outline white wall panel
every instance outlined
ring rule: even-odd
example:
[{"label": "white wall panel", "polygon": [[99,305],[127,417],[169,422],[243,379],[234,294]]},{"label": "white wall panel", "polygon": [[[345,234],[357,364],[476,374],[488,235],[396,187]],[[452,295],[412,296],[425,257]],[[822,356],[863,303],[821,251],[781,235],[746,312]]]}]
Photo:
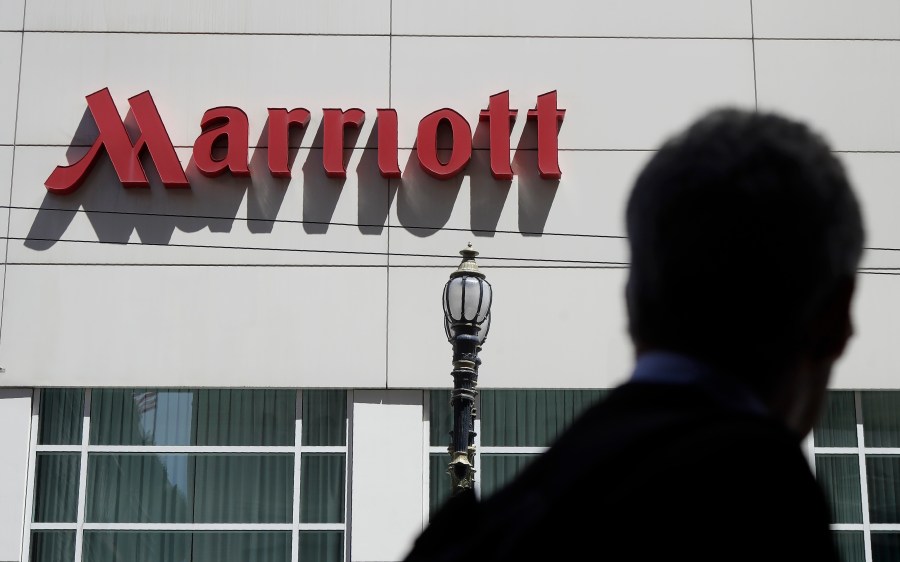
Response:
[{"label": "white wall panel", "polygon": [[87,266],[8,266],[3,338],[0,342],[0,366],[7,368],[0,383],[12,386],[72,385],[77,386],[140,386],[383,387],[385,379],[385,320],[386,276],[383,268],[121,267]]},{"label": "white wall panel", "polygon": [[20,551],[23,532],[27,475],[28,471],[32,405],[32,389],[0,389],[0,448],[3,452],[3,461],[0,465],[0,561],[20,561]]},{"label": "white wall panel", "polygon": [[408,551],[423,525],[424,454],[423,393],[419,391],[402,390],[376,391],[354,391],[353,418],[353,450],[352,479],[354,491],[352,500],[351,561],[400,561]]},{"label": "white wall panel", "polygon": [[900,365],[896,351],[897,342],[900,335],[900,276],[865,274],[859,276],[856,296],[853,307],[854,311],[855,334],[851,340],[845,356],[838,362],[831,381],[832,388],[863,389],[895,389],[899,387],[898,380]]},{"label": "white wall panel", "polygon": [[[8,209],[4,208],[8,203],[11,178],[11,169],[13,158],[13,147],[0,147],[0,206],[0,240],[0,244],[2,244],[4,265],[0,265],[0,295],[4,294],[5,275],[7,256],[7,240],[3,239],[7,236],[9,213]],[[3,314],[2,305],[0,305],[0,341],[2,341]],[[0,373],[0,381],[2,381],[2,373]]]},{"label": "white wall panel", "polygon": [[708,37],[750,37],[750,5],[744,0],[693,0],[674,2],[663,0],[600,0],[592,2],[573,0],[562,0],[547,4],[538,0],[518,1],[507,0],[488,2],[473,0],[444,3],[416,0],[393,0],[393,32],[397,34],[521,36],[526,35],[549,36],[565,36]]},{"label": "white wall panel", "polygon": [[[868,153],[841,154],[840,156],[860,200],[866,232],[866,246],[870,248],[900,248],[900,224],[896,219],[900,204],[900,154]],[[882,261],[886,259],[900,260],[900,251],[870,250],[866,252],[865,261],[876,260]]]},{"label": "white wall panel", "polygon": [[894,0],[830,0],[826,2],[819,0],[753,0],[754,31],[756,37],[795,38],[834,38],[865,39],[869,38],[894,39],[900,38],[900,4]]},{"label": "white wall panel", "polygon": [[[0,146],[0,205],[5,206],[9,204],[12,181],[12,167],[14,150],[12,146]],[[8,213],[6,208],[0,208],[0,217],[5,221]],[[0,232],[0,236],[6,236],[5,222],[3,228]]]},{"label": "white wall panel", "polygon": [[174,144],[191,147],[200,131],[200,122],[205,110],[218,106],[238,106],[246,112],[250,120],[250,145],[256,145],[267,118],[267,107],[306,107],[312,115],[302,143],[309,147],[318,134],[323,107],[359,107],[367,110],[367,120],[356,141],[362,146],[370,136],[376,108],[388,106],[389,38],[381,37],[169,35],[28,33],[25,39],[18,143],[63,145],[91,143],[97,134],[84,97],[108,86],[122,116],[128,111],[127,99],[149,89]]},{"label": "white wall panel", "polygon": [[551,265],[556,267],[611,265],[622,265],[628,262],[628,249],[625,240],[587,237],[555,236],[530,237],[515,233],[501,233],[488,237],[474,237],[471,233],[443,230],[427,237],[419,237],[402,229],[394,229],[391,234],[391,249],[390,264],[402,266],[457,266],[460,259],[458,252],[470,242],[481,254],[478,262],[490,267]]},{"label": "white wall panel", "polygon": [[300,2],[289,0],[267,0],[263,2],[250,2],[246,0],[157,0],[150,2],[139,0],[82,0],[75,2],[64,0],[43,0],[29,3],[26,19],[26,30],[177,32],[238,33],[327,33],[388,34],[390,24],[389,0],[355,0],[336,2],[325,0],[307,0]]},{"label": "white wall panel", "polygon": [[22,43],[22,33],[5,32],[0,34],[0,53],[4,53],[0,58],[0,144],[12,144],[14,140],[16,127],[16,113],[18,94],[20,54]]},{"label": "white wall panel", "polygon": [[[558,136],[560,148],[654,149],[666,137],[711,107],[725,105],[752,106],[754,102],[752,49],[750,40],[536,39],[399,37],[393,39],[392,62],[392,104],[399,109],[401,147],[412,147],[420,118],[439,108],[450,107],[463,114],[475,131],[480,110],[486,108],[490,95],[510,89],[510,107],[520,110],[512,135],[512,147],[521,145],[527,110],[535,107],[537,95],[557,89],[559,107],[567,111]],[[523,144],[534,147],[533,124]]]},{"label": "white wall panel", "polygon": [[5,0],[0,3],[0,30],[4,31],[11,30],[23,30],[23,21],[25,0]]},{"label": "white wall panel", "polygon": [[[491,329],[483,351],[479,387],[566,388],[606,388],[626,379],[633,364],[623,298],[626,270],[592,269],[543,269],[483,268],[494,289]],[[390,274],[388,361],[388,382],[391,387],[446,388],[452,384],[451,347],[444,335],[442,321],[441,290],[453,268],[392,268]]]},{"label": "white wall panel", "polygon": [[[389,201],[388,181],[378,174],[374,151],[358,148],[347,152],[348,172],[346,180],[326,178],[321,162],[322,150],[298,149],[293,165],[292,180],[273,178],[267,169],[267,149],[250,149],[251,178],[235,178],[226,173],[216,178],[207,178],[188,165],[191,190],[170,190],[159,184],[148,158],[144,160],[149,178],[154,178],[150,189],[122,187],[108,158],[103,155],[86,182],[73,195],[50,195],[42,184],[56,165],[67,163],[64,147],[19,147],[16,152],[17,162],[12,217],[12,262],[122,263],[179,263],[386,264],[387,240],[386,226]],[[190,159],[191,149],[177,149],[184,166]],[[78,158],[87,148],[69,149]],[[64,241],[99,242],[103,243],[68,243]]]},{"label": "white wall panel", "polygon": [[775,110],[809,121],[829,139],[836,150],[900,150],[900,71],[900,43],[879,41],[757,41],[756,50],[758,95],[760,109]]}]

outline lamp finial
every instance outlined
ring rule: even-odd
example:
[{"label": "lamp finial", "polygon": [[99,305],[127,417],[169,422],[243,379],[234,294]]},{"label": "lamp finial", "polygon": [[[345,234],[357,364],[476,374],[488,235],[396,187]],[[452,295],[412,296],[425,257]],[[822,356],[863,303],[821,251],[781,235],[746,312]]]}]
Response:
[{"label": "lamp finial", "polygon": [[470,241],[465,248],[459,252],[463,259],[456,271],[451,274],[451,278],[463,275],[471,275],[483,278],[485,274],[481,273],[475,260],[476,256],[480,253],[474,249],[472,244]]}]

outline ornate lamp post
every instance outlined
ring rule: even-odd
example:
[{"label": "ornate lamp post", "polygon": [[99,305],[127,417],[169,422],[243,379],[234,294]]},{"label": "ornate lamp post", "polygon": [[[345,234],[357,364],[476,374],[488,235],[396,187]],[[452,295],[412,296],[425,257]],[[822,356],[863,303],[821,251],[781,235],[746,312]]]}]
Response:
[{"label": "ornate lamp post", "polygon": [[461,253],[463,259],[457,270],[452,273],[443,290],[443,302],[445,331],[448,339],[453,345],[453,372],[454,387],[451,393],[451,403],[453,410],[453,429],[451,435],[451,443],[448,450],[452,458],[448,468],[452,484],[452,494],[456,495],[462,491],[474,487],[475,434],[474,430],[476,386],[480,361],[478,354],[489,330],[492,293],[491,286],[480,271],[475,261],[478,252],[473,249],[471,243]]}]

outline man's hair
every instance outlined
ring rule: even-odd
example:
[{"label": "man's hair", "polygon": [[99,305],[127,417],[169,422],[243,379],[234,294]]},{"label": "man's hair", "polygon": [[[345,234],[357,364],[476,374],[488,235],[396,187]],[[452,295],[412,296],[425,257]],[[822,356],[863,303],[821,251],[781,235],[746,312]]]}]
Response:
[{"label": "man's hair", "polygon": [[722,108],[710,113],[664,144],[640,173],[628,202],[626,222],[631,251],[630,276],[626,293],[632,339],[640,346],[692,354],[714,362],[760,366],[782,366],[798,352],[807,325],[823,299],[841,283],[854,276],[861,254],[864,235],[859,207],[843,169],[825,141],[804,124],[773,114]]}]

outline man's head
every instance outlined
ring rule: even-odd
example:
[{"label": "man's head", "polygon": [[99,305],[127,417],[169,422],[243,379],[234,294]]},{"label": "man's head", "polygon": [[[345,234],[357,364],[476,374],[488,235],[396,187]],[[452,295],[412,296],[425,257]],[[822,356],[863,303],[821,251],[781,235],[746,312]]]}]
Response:
[{"label": "man's head", "polygon": [[627,207],[627,227],[631,250],[631,266],[626,297],[630,320],[630,331],[638,350],[659,349],[685,353],[711,362],[740,378],[770,403],[775,402],[795,370],[818,371],[823,393],[831,364],[842,352],[851,332],[849,304],[863,242],[863,228],[859,207],[841,165],[820,137],[801,124],[776,115],[735,110],[718,110],[707,115],[666,143],[653,157],[637,179]]}]

